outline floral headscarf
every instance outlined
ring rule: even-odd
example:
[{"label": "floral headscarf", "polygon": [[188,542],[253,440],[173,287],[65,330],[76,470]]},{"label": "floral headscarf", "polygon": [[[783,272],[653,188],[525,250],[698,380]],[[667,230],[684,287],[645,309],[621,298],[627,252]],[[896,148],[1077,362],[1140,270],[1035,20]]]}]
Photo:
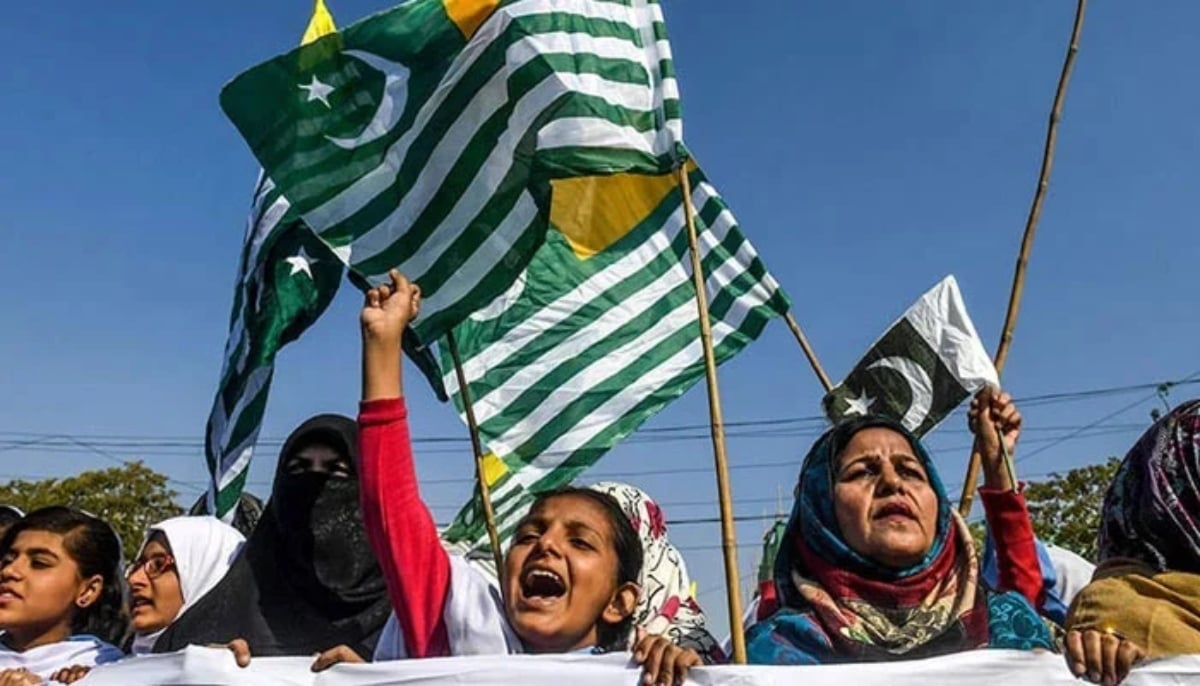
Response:
[{"label": "floral headscarf", "polygon": [[644,491],[627,484],[606,482],[592,485],[591,489],[608,494],[618,502],[639,535],[643,546],[644,562],[639,581],[641,592],[634,617],[634,625],[653,635],[665,635],[676,645],[695,650],[708,664],[724,662],[725,656],[718,643],[707,630],[705,614],[691,594],[691,584],[682,555],[667,539],[665,518],[660,508]]}]

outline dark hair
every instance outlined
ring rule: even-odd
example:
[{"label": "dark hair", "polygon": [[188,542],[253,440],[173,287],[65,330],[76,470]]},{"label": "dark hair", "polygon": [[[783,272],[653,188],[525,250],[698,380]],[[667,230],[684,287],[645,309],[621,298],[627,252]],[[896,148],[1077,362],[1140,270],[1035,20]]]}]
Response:
[{"label": "dark hair", "polygon": [[0,505],[0,527],[5,527],[10,526],[21,519],[24,515],[20,509],[12,505]]},{"label": "dark hair", "polygon": [[100,597],[86,608],[79,608],[72,619],[72,632],[76,634],[90,634],[110,643],[118,643],[123,637],[127,627],[127,620],[124,614],[124,589],[121,568],[121,542],[113,528],[101,519],[78,510],[61,506],[50,506],[33,511],[11,526],[0,541],[0,555],[6,554],[20,533],[26,531],[41,531],[62,535],[64,548],[78,566],[80,574],[84,579],[99,574],[103,580]]},{"label": "dark hair", "polygon": [[[590,501],[600,507],[607,517],[612,533],[613,546],[618,563],[616,586],[638,582],[644,560],[644,553],[639,535],[616,499],[609,494],[589,489],[568,486],[540,495],[531,506],[527,518],[550,499],[562,497],[579,497]],[[606,652],[625,651],[633,622],[633,613],[617,624],[600,623],[597,630],[598,648]]]}]

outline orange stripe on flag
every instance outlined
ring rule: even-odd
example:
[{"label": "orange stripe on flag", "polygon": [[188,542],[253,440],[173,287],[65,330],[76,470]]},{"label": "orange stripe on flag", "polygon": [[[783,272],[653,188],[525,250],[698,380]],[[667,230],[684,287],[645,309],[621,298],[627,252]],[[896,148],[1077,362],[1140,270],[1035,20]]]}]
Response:
[{"label": "orange stripe on flag", "polygon": [[[552,181],[551,224],[566,237],[578,259],[585,260],[603,251],[621,239],[648,217],[678,184],[677,174],[673,172],[665,175],[648,175],[624,173],[611,175],[558,179]],[[694,163],[688,161],[688,171],[696,169]]]},{"label": "orange stripe on flag", "polygon": [[501,0],[443,0],[446,13],[459,29],[465,38],[469,40],[498,5]]}]

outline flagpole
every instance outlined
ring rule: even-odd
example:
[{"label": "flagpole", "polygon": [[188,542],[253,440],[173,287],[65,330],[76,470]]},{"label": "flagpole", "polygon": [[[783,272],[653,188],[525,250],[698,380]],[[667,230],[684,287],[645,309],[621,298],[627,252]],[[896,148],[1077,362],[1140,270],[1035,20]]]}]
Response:
[{"label": "flagpole", "polygon": [[686,161],[679,166],[679,180],[683,197],[700,329],[701,344],[703,348],[710,414],[710,419],[721,519],[721,542],[723,552],[733,659],[734,664],[746,664],[746,654],[736,540],[724,429],[716,371],[717,367],[702,263],[700,255],[690,181]]},{"label": "flagpole", "polygon": [[484,454],[478,426],[473,407],[473,403],[453,331],[448,331],[446,335],[448,346],[454,366],[465,415],[469,430],[475,459],[477,489],[482,506],[488,535],[498,578],[503,574],[503,559],[499,536],[484,467]]},{"label": "flagpole", "polygon": [[785,314],[785,321],[799,344],[813,370],[827,393],[833,389],[833,384],[822,366],[806,336],[789,309]]},{"label": "flagpole", "polygon": [[[1011,344],[1022,299],[1027,266],[1034,238],[1043,207],[1053,165],[1059,123],[1061,118],[1067,89],[1077,54],[1087,4],[1087,0],[1078,0],[1071,36],[1050,114],[1038,183],[1032,202],[1016,264],[1011,292],[1001,338],[995,356],[995,367],[998,375],[1003,371]],[[982,456],[973,452],[970,461],[959,504],[960,515],[966,516],[971,509]]]}]

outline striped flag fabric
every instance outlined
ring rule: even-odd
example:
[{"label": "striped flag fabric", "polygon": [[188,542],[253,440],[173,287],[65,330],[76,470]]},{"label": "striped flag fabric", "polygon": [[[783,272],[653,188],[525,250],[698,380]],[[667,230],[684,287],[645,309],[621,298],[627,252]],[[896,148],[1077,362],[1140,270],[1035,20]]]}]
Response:
[{"label": "striped flag fabric", "polygon": [[[300,335],[321,315],[335,296],[345,267],[305,224],[274,182],[261,172],[254,192],[251,212],[240,258],[229,329],[218,388],[205,430],[205,456],[210,478],[205,510],[229,522],[233,519],[246,480],[269,394],[277,351]],[[316,0],[314,11],[303,40],[309,43],[334,31],[333,19],[323,1]]]},{"label": "striped flag fabric", "polygon": [[665,173],[683,157],[677,88],[661,11],[657,0],[411,0],[242,73],[222,90],[221,105],[296,213],[356,275],[370,283],[379,283],[391,267],[400,269],[423,288],[422,317],[414,323],[414,333],[422,343],[430,343],[510,287],[546,236],[550,181],[557,178],[626,172]]},{"label": "striped flag fabric", "polygon": [[[631,174],[558,180],[553,183],[550,234],[514,286],[454,329],[481,436],[492,452],[484,463],[502,541],[538,494],[568,484],[615,445],[703,377],[704,367],[681,189],[675,172],[659,176]],[[784,314],[790,303],[738,226],[728,206],[698,168],[689,167],[717,360],[724,363],[757,338],[771,318]],[[468,502],[442,536],[459,550],[479,552],[489,546],[478,500]],[[452,361],[440,345],[444,382],[461,411],[463,404]]]}]

